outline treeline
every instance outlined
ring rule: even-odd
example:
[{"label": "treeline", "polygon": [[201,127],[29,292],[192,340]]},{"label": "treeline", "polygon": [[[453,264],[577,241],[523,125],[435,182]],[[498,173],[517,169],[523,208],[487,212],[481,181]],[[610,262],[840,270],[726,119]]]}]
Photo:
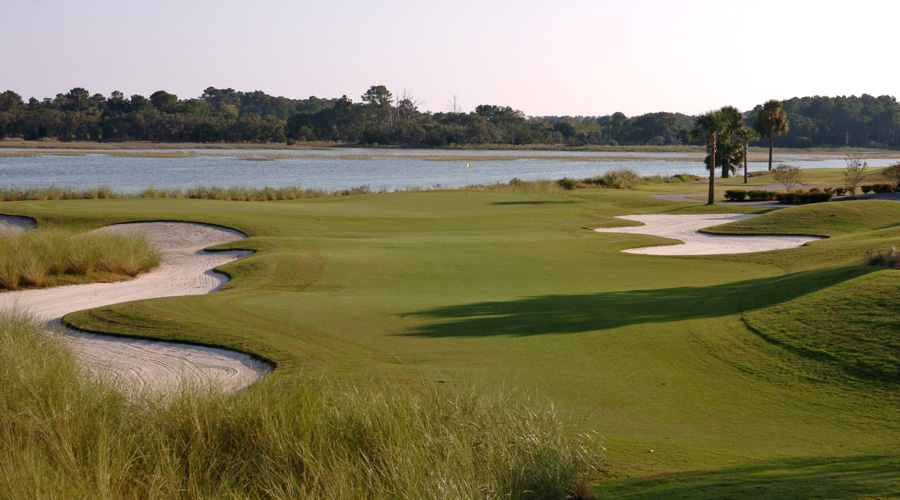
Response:
[{"label": "treeline", "polygon": [[[628,117],[621,113],[597,117],[569,116],[529,117],[507,106],[479,105],[472,111],[421,112],[418,100],[406,92],[395,97],[385,86],[371,86],[356,103],[348,97],[295,99],[271,96],[261,91],[246,92],[208,87],[199,98],[182,99],[161,89],[148,97],[114,92],[107,97],[78,87],[52,98],[25,100],[11,89],[0,94],[0,138],[13,137],[35,140],[53,138],[58,140],[267,143],[287,143],[320,141],[344,143],[436,147],[454,145],[554,145],[571,147],[595,145],[690,145],[689,134],[694,117],[676,113],[660,112]],[[900,147],[900,106],[892,96],[863,97],[807,97],[783,101],[790,122],[789,133],[779,138],[779,145],[800,147],[831,146]],[[746,112],[751,125],[756,109]]]},{"label": "treeline", "polygon": [[864,94],[859,97],[854,96],[826,97],[822,96],[795,98],[783,101],[783,108],[788,117],[789,127],[787,133],[777,139],[779,145],[785,147],[813,147],[817,146],[846,147],[900,148],[900,106],[894,97],[885,95],[876,97]]}]

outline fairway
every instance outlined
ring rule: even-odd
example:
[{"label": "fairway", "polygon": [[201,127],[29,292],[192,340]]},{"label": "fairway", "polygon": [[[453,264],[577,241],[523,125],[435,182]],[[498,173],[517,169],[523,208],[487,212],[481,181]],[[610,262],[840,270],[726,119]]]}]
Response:
[{"label": "fairway", "polygon": [[[826,236],[799,248],[741,255],[678,257],[625,254],[624,249],[672,242],[655,236],[593,232],[594,228],[627,225],[615,216],[657,213],[755,213],[752,207],[703,206],[652,199],[643,191],[584,189],[565,196],[474,191],[403,192],[272,202],[149,199],[6,202],[1,211],[34,218],[38,223],[87,229],[124,221],[175,220],[223,225],[246,233],[250,238],[215,247],[252,250],[255,254],[219,268],[233,279],[211,295],[155,299],[109,306],[65,316],[67,323],[87,330],[186,341],[241,350],[274,362],[276,370],[249,391],[280,383],[297,383],[309,376],[342,383],[385,381],[414,387],[433,383],[535,394],[574,416],[584,429],[602,434],[607,453],[597,492],[601,498],[885,498],[900,495],[900,401],[896,371],[897,341],[883,341],[878,349],[865,349],[866,334],[833,335],[811,344],[784,330],[795,310],[803,313],[796,321],[814,325],[808,335],[845,326],[847,309],[832,307],[874,282],[885,299],[867,315],[887,337],[899,331],[897,270],[861,266],[867,249],[884,250],[900,242],[900,202],[858,201],[789,208],[733,223],[713,231]],[[879,375],[847,369],[847,363],[871,363]],[[842,359],[842,342],[853,341],[852,358]],[[855,313],[870,306],[858,300]],[[815,355],[825,349],[832,358]]]}]

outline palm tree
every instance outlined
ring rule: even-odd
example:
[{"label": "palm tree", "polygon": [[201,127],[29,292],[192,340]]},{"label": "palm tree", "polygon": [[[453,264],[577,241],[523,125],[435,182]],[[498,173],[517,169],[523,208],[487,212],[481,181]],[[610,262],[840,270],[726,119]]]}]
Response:
[{"label": "palm tree", "polygon": [[697,117],[693,127],[689,134],[691,140],[699,140],[702,136],[705,140],[709,155],[706,160],[707,166],[710,172],[709,177],[709,182],[708,205],[714,205],[715,185],[714,186],[715,171],[715,160],[717,149],[717,142],[719,134],[726,130],[726,121],[721,111],[710,111]]},{"label": "palm tree", "polygon": [[788,130],[788,123],[786,115],[783,109],[783,102],[776,100],[768,100],[757,113],[754,127],[761,137],[769,139],[769,155],[768,170],[772,171],[774,140],[774,136],[786,134]]},{"label": "palm tree", "polygon": [[730,174],[735,173],[742,160],[742,152],[741,145],[734,135],[736,131],[744,127],[743,116],[741,112],[736,108],[732,106],[724,106],[719,111],[725,123],[725,129],[719,134],[717,152],[715,156],[715,165],[721,167],[721,178],[728,178]]},{"label": "palm tree", "polygon": [[755,141],[760,139],[759,133],[754,129],[745,126],[736,131],[735,136],[742,144],[742,158],[744,170],[744,184],[748,184],[748,170],[747,166],[748,158],[748,142]]}]

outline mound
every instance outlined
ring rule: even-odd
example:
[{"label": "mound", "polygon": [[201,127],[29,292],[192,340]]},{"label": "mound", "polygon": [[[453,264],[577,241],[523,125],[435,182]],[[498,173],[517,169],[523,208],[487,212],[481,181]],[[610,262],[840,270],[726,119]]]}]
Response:
[{"label": "mound", "polygon": [[827,363],[854,377],[871,380],[879,380],[891,383],[900,383],[900,297],[900,289],[896,285],[898,274],[893,270],[882,270],[853,279],[832,287],[774,306],[746,313],[744,317],[745,323],[766,339],[807,357]]}]

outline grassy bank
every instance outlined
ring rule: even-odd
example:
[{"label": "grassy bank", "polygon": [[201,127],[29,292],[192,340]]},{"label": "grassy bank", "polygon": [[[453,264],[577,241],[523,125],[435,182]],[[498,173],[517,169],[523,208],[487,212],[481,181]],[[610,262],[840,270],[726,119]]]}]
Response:
[{"label": "grassy bank", "polygon": [[287,498],[442,498],[564,498],[570,493],[591,495],[585,484],[599,462],[602,447],[598,437],[576,431],[563,412],[537,404],[526,405],[508,395],[484,396],[437,387],[333,386],[305,378],[290,384],[265,384],[234,396],[223,396],[193,388],[166,400],[128,401],[112,385],[95,380],[76,364],[58,338],[46,335],[39,324],[18,313],[0,315],[0,462],[0,498],[106,498],[110,499]]},{"label": "grassy bank", "polygon": [[29,287],[53,286],[91,281],[118,280],[124,277],[132,277],[158,266],[161,256],[160,251],[140,235],[93,234],[77,233],[61,229],[39,229],[19,234],[0,235],[0,289],[16,290]]},{"label": "grassy bank", "polygon": [[[900,395],[881,380],[848,374],[829,361],[813,357],[764,335],[761,316],[755,329],[744,322],[756,313],[787,317],[802,309],[820,314],[817,329],[845,324],[839,309],[824,305],[847,295],[841,286],[869,287],[869,276],[894,271],[863,267],[867,249],[885,249],[900,242],[900,213],[890,201],[858,201],[789,208],[735,224],[732,231],[809,233],[829,237],[798,249],[735,256],[663,257],[622,254],[621,249],[661,242],[652,236],[591,232],[588,228],[621,224],[614,215],[657,213],[753,212],[753,207],[689,204],[649,198],[648,193],[690,188],[688,184],[645,184],[633,190],[586,188],[556,194],[488,191],[443,191],[387,193],[250,204],[215,200],[143,199],[6,202],[3,211],[34,217],[40,224],[91,227],[127,220],[189,220],[230,226],[251,236],[238,244],[256,253],[222,268],[234,278],[219,292],[204,296],[162,299],[106,307],[67,316],[67,321],[89,329],[232,347],[264,356],[279,366],[266,383],[245,392],[286,391],[305,377],[364,387],[374,379],[407,388],[425,381],[463,391],[472,386],[491,392],[507,386],[538,393],[572,415],[581,430],[602,432],[607,450],[597,487],[599,495],[632,498],[815,498],[827,484],[833,498],[889,498],[900,494],[897,478]],[[863,306],[874,320],[897,332],[900,326],[892,308]],[[857,335],[828,342],[863,342]],[[868,357],[872,353],[860,348],[853,356]]]}]

